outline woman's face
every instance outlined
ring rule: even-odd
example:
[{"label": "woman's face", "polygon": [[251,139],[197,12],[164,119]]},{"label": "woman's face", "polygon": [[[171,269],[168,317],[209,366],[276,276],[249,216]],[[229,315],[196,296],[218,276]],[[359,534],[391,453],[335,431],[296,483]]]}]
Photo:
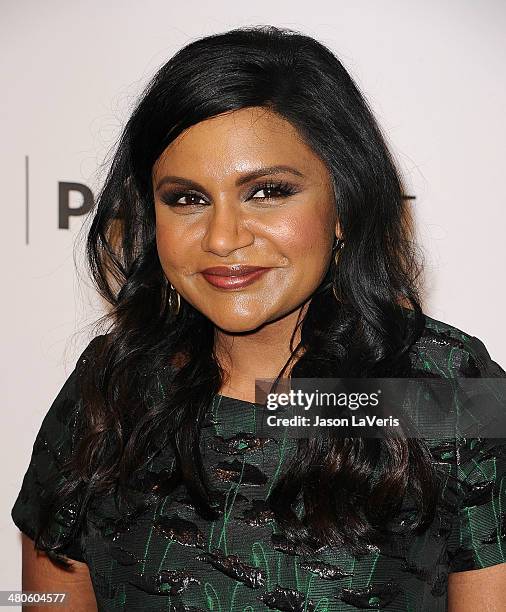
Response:
[{"label": "woman's face", "polygon": [[[303,142],[292,125],[275,113],[262,107],[250,107],[217,116],[190,127],[169,145],[154,165],[152,174],[156,216],[156,237],[159,256],[165,275],[182,297],[220,328],[228,332],[252,331],[264,324],[286,316],[302,306],[320,284],[330,263],[332,243],[339,231],[330,174],[322,160]],[[204,269],[216,266],[228,267],[236,264],[269,268],[249,283],[225,287],[221,277],[203,275]]]}]

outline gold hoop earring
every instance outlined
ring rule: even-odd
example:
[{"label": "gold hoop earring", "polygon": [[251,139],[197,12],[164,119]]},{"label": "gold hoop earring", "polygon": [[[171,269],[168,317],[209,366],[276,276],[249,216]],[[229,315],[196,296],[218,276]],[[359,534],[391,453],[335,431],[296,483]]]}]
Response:
[{"label": "gold hoop earring", "polygon": [[169,283],[171,292],[170,297],[171,307],[172,305],[173,300],[172,296],[174,291],[177,297],[177,307],[175,310],[172,306],[172,308],[173,313],[177,315],[179,313],[180,309],[180,296],[176,289],[175,289],[171,283]]}]

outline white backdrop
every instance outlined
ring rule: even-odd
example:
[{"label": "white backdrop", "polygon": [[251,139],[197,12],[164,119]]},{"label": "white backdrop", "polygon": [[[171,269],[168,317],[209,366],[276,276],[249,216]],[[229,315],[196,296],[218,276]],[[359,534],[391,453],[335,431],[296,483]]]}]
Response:
[{"label": "white backdrop", "polygon": [[[0,518],[1,542],[1,589],[20,589],[20,536],[9,515],[28,463],[34,438],[44,415],[90,337],[88,326],[103,312],[85,277],[77,273],[82,268],[83,216],[73,212],[67,228],[60,227],[58,212],[58,183],[83,183],[95,194],[105,171],[104,161],[144,84],[160,65],[185,44],[198,37],[243,25],[267,23],[300,29],[330,46],[361,87],[383,128],[407,180],[408,191],[416,196],[415,208],[419,240],[425,251],[428,295],[425,312],[481,338],[496,361],[506,367],[506,332],[504,326],[505,215],[504,172],[506,95],[504,73],[506,42],[506,4],[500,0],[424,0],[298,2],[257,0],[250,4],[228,0],[171,2],[167,0],[88,2],[1,0],[1,118],[0,165],[2,176],[3,347],[2,378],[3,491]],[[74,192],[69,205],[79,210],[84,199]]]}]

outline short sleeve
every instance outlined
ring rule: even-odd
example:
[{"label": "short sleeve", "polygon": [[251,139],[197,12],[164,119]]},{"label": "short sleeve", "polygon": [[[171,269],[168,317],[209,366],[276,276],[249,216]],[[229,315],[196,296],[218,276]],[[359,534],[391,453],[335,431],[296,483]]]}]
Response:
[{"label": "short sleeve", "polygon": [[[62,467],[70,457],[76,445],[76,425],[81,406],[78,381],[82,368],[87,362],[98,341],[103,336],[97,336],[88,345],[78,359],[75,366],[46,413],[35,439],[29,464],[16,500],[11,511],[12,520],[21,531],[34,540],[40,527],[43,509],[50,501],[54,493],[64,482],[65,478],[62,474]],[[78,561],[84,561],[82,548],[78,537],[74,534],[79,501],[78,499],[60,508],[51,520],[47,534],[51,544],[63,544],[56,552]]]},{"label": "short sleeve", "polygon": [[501,378],[506,377],[506,372],[501,365],[492,359],[488,350],[482,340],[477,337],[471,336],[466,345],[467,350],[468,348],[469,359],[476,369],[474,376],[490,378],[499,377]]},{"label": "short sleeve", "polygon": [[[449,571],[454,572],[479,569],[506,562],[506,438],[464,438],[456,442],[456,494],[457,503],[453,517],[453,523],[448,544],[449,564]],[[470,367],[476,368],[475,377],[506,377],[506,372],[497,362],[493,361],[487,349],[481,340],[473,336],[468,343]]]}]

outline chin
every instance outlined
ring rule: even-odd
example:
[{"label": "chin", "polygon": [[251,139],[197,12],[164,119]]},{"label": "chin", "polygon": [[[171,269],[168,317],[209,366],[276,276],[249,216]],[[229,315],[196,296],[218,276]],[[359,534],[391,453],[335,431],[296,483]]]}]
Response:
[{"label": "chin", "polygon": [[269,322],[264,318],[257,318],[245,316],[246,317],[233,317],[223,318],[219,317],[215,319],[210,317],[215,326],[228,333],[243,333],[252,332]]}]

